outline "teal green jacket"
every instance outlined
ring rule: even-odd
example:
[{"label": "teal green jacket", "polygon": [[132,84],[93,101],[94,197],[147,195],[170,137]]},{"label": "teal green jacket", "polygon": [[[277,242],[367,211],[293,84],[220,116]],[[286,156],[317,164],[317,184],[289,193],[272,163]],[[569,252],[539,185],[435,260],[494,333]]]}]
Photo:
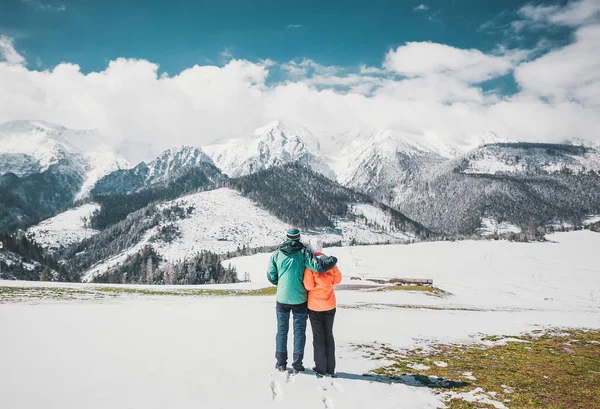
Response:
[{"label": "teal green jacket", "polygon": [[307,292],[303,284],[304,271],[306,267],[318,273],[325,273],[336,265],[337,261],[336,257],[320,258],[317,257],[299,241],[287,239],[272,255],[270,259],[267,274],[268,281],[277,286],[276,299],[278,302],[286,304],[301,304],[307,301]]}]

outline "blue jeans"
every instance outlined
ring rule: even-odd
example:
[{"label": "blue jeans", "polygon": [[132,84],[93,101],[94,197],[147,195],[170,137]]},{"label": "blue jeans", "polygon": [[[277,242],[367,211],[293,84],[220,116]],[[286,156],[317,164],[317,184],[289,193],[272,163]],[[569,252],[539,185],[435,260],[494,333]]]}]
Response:
[{"label": "blue jeans", "polygon": [[287,341],[289,329],[289,324],[290,312],[293,312],[294,347],[293,356],[293,361],[292,368],[299,370],[305,370],[302,364],[306,340],[306,330],[308,314],[307,303],[292,305],[294,304],[284,304],[277,302],[276,306],[277,320],[276,351],[277,367],[283,366],[287,366],[288,353],[287,352]]}]

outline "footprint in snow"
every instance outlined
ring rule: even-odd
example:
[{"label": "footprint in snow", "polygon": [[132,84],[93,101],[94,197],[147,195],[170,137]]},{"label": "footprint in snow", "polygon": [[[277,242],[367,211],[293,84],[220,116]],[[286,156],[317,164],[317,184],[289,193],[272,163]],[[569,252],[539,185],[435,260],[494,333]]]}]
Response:
[{"label": "footprint in snow", "polygon": [[271,380],[269,384],[270,389],[272,394],[272,398],[274,401],[278,401],[283,399],[283,391],[281,386],[280,383],[275,380]]},{"label": "footprint in snow", "polygon": [[317,382],[318,382],[317,390],[320,392],[324,392],[328,390],[329,383],[323,376],[322,378],[318,378]]},{"label": "footprint in snow", "polygon": [[334,389],[335,391],[340,392],[344,392],[344,390],[342,386],[338,383],[331,381],[331,385]]},{"label": "footprint in snow", "polygon": [[324,396],[322,400],[325,409],[335,409],[334,402],[332,398],[327,396]]}]

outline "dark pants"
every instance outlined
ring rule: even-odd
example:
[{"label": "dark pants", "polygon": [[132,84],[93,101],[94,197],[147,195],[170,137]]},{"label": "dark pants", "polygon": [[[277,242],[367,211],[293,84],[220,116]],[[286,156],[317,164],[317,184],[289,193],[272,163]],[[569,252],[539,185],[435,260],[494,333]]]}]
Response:
[{"label": "dark pants", "polygon": [[292,368],[299,370],[305,370],[302,364],[306,340],[306,325],[308,316],[307,303],[299,304],[295,305],[291,304],[284,304],[277,302],[276,306],[277,318],[276,353],[277,367],[287,366],[288,353],[287,352],[287,343],[289,328],[290,311],[293,313],[294,347],[293,356],[293,361]]},{"label": "dark pants", "polygon": [[310,319],[313,336],[314,357],[316,372],[323,373],[334,374],[336,365],[335,358],[335,344],[333,334],[333,327],[336,310],[335,308],[331,310],[320,312],[309,310],[308,314]]}]

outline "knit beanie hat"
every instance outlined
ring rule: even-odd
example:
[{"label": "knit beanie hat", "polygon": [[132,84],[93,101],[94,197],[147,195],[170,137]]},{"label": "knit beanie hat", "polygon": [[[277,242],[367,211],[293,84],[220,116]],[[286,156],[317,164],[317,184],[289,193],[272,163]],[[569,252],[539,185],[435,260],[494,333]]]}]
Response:
[{"label": "knit beanie hat", "polygon": [[300,238],[300,230],[297,228],[292,228],[288,229],[286,237],[291,240],[299,240]]},{"label": "knit beanie hat", "polygon": [[317,237],[314,237],[309,240],[309,249],[314,253],[321,253],[323,249],[323,243],[321,239]]}]

